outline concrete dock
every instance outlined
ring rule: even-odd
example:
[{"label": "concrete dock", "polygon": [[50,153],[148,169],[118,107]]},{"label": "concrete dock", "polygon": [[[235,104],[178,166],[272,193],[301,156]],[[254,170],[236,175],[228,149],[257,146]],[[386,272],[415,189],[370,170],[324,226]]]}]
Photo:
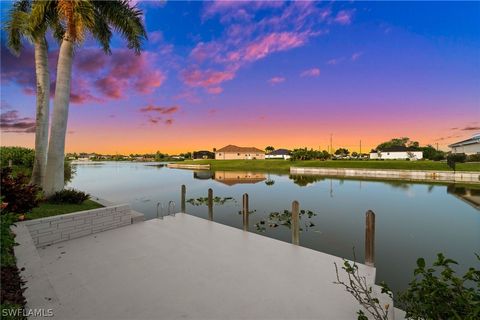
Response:
[{"label": "concrete dock", "polygon": [[[341,286],[334,284],[335,276],[334,262],[340,265],[344,262],[340,258],[206,220],[186,214],[180,213],[163,219],[155,219],[66,241],[35,249],[25,226],[21,225],[15,229],[19,245],[16,250],[19,268],[26,267],[21,276],[27,277],[27,289],[25,293],[28,303],[27,308],[51,308],[55,319],[329,319],[348,320],[355,319],[360,306]],[[359,264],[360,273],[373,283],[375,275],[375,268]]]}]

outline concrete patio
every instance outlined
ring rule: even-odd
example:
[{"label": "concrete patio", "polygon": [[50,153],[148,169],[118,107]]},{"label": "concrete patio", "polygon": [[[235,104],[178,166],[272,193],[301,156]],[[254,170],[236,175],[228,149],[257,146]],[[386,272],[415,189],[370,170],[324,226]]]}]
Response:
[{"label": "concrete patio", "polygon": [[[332,283],[335,279],[334,262],[343,263],[340,258],[198,218],[187,214],[180,213],[173,216],[147,221],[38,248],[35,253],[33,244],[28,244],[28,231],[21,225],[15,229],[20,245],[16,251],[19,267],[26,267],[22,274],[28,281],[25,294],[29,308],[53,308],[54,319],[343,319],[355,319],[360,305],[340,286]],[[360,265],[360,271],[372,282],[375,274],[375,268]]]}]

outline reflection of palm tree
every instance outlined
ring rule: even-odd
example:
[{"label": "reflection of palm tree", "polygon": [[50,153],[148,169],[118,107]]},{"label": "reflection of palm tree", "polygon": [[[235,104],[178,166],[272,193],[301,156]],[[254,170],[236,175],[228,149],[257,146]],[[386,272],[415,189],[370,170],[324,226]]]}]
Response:
[{"label": "reflection of palm tree", "polygon": [[271,186],[275,184],[275,181],[271,179],[267,179],[265,182],[265,183],[267,186]]},{"label": "reflection of palm tree", "polygon": [[265,184],[268,186],[271,186],[275,184],[275,180],[274,180],[270,178],[270,173],[268,173],[268,177],[266,181],[265,180]]}]

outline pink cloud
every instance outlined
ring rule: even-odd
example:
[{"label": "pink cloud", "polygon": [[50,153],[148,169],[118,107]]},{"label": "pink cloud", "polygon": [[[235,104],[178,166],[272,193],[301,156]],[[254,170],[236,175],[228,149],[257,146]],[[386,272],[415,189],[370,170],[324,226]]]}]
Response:
[{"label": "pink cloud", "polygon": [[[311,38],[328,33],[328,29],[320,28],[320,23],[324,23],[331,15],[331,10],[328,5],[322,8],[316,2],[302,1],[283,2],[279,1],[216,1],[204,3],[204,18],[209,19],[218,16],[221,23],[226,24],[224,33],[213,41],[207,42],[199,41],[191,51],[189,57],[191,65],[182,72],[182,80],[189,87],[204,87],[208,93],[216,94],[221,90],[219,85],[225,81],[231,80],[236,76],[236,72],[244,66],[266,58],[274,53],[285,51],[305,45]],[[260,18],[260,21],[254,22],[250,17],[259,15],[264,8],[270,8],[269,14]]]},{"label": "pink cloud", "polygon": [[353,10],[342,10],[338,12],[334,20],[334,22],[335,22],[342,25],[346,25],[351,24],[353,15]]},{"label": "pink cloud", "polygon": [[[150,93],[163,84],[166,78],[165,74],[155,66],[156,54],[149,52],[145,52],[138,56],[126,49],[115,50],[109,58],[100,49],[83,48],[75,55],[72,78],[70,100],[74,104],[81,104],[93,102],[101,103],[109,99],[119,99],[124,97],[123,93],[131,91],[144,94]],[[33,48],[26,46],[19,57],[13,56],[2,43],[1,52],[2,56],[1,63],[1,75],[2,83],[12,83],[18,85],[26,94],[36,95],[36,87]],[[55,85],[55,71],[58,53],[57,51],[49,51],[49,59],[50,75],[52,79],[51,88],[51,96],[54,97]]]},{"label": "pink cloud", "polygon": [[305,43],[306,39],[305,35],[300,34],[296,33],[286,32],[279,33],[271,33],[248,45],[245,50],[245,60],[250,61],[254,61],[266,57],[268,54],[279,51],[283,51],[303,45]]},{"label": "pink cloud", "polygon": [[139,78],[135,84],[135,87],[139,92],[144,93],[149,93],[153,92],[154,89],[159,87],[162,85],[166,78],[164,74],[160,71],[159,70],[155,70],[155,71],[145,74],[143,77]]},{"label": "pink cloud", "polygon": [[122,93],[124,85],[124,83],[120,80],[119,79],[112,76],[106,76],[106,77],[99,79],[95,81],[96,88],[105,96],[112,99],[118,99],[122,97]]},{"label": "pink cloud", "polygon": [[148,39],[150,43],[158,43],[162,41],[163,41],[163,33],[160,31],[153,31],[148,33]]},{"label": "pink cloud", "polygon": [[218,94],[222,92],[222,89],[218,85],[226,81],[233,79],[235,75],[235,71],[217,71],[209,69],[203,71],[199,69],[190,69],[182,71],[182,77],[184,82],[188,85],[192,87],[202,87],[206,89],[208,93],[214,94]]},{"label": "pink cloud", "polygon": [[320,74],[320,69],[318,68],[313,68],[304,71],[299,75],[302,77],[318,77]]},{"label": "pink cloud", "polygon": [[247,14],[247,12],[254,13],[259,10],[267,8],[276,8],[280,7],[284,5],[283,1],[228,1],[219,0],[215,1],[207,2],[204,9],[203,18],[207,19],[216,15],[221,15],[223,19],[223,22],[227,22],[233,19],[240,19],[245,18],[245,14]]},{"label": "pink cloud", "polygon": [[215,42],[203,43],[205,42],[199,42],[192,51],[191,50],[190,57],[191,57],[198,62],[202,62],[208,59],[217,55],[221,49],[219,44]]},{"label": "pink cloud", "polygon": [[278,84],[284,82],[285,82],[286,79],[283,77],[273,77],[267,81],[272,85]]},{"label": "pink cloud", "polygon": [[207,92],[211,94],[219,94],[223,92],[223,88],[219,87],[209,87],[211,88],[207,88]]}]

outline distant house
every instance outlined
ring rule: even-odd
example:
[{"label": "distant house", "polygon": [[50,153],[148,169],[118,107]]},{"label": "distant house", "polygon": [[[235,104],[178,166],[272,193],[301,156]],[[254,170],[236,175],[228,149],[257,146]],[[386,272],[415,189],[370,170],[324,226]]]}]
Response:
[{"label": "distant house", "polygon": [[473,136],[469,139],[457,142],[449,145],[448,147],[452,149],[452,153],[465,153],[466,155],[479,154],[480,154],[480,133]]},{"label": "distant house", "polygon": [[417,148],[413,147],[397,146],[392,146],[394,147],[389,147],[381,149],[373,150],[370,153],[370,159],[398,160],[407,160],[405,159],[414,160],[418,160],[423,158],[423,151],[419,151]]},{"label": "distant house", "polygon": [[282,159],[286,160],[291,158],[291,151],[286,149],[277,149],[265,155],[265,158],[268,159]]},{"label": "distant house", "polygon": [[193,159],[197,160],[202,159],[215,159],[215,153],[213,152],[207,151],[201,150],[203,151],[199,151],[193,152]]},{"label": "distant house", "polygon": [[90,154],[84,153],[80,153],[77,160],[80,161],[89,161],[93,159],[91,158],[95,158],[97,155],[94,153]]},{"label": "distant house", "polygon": [[264,151],[254,147],[241,147],[233,145],[229,145],[215,151],[215,159],[220,160],[248,160],[261,159],[265,159],[265,153]]}]

